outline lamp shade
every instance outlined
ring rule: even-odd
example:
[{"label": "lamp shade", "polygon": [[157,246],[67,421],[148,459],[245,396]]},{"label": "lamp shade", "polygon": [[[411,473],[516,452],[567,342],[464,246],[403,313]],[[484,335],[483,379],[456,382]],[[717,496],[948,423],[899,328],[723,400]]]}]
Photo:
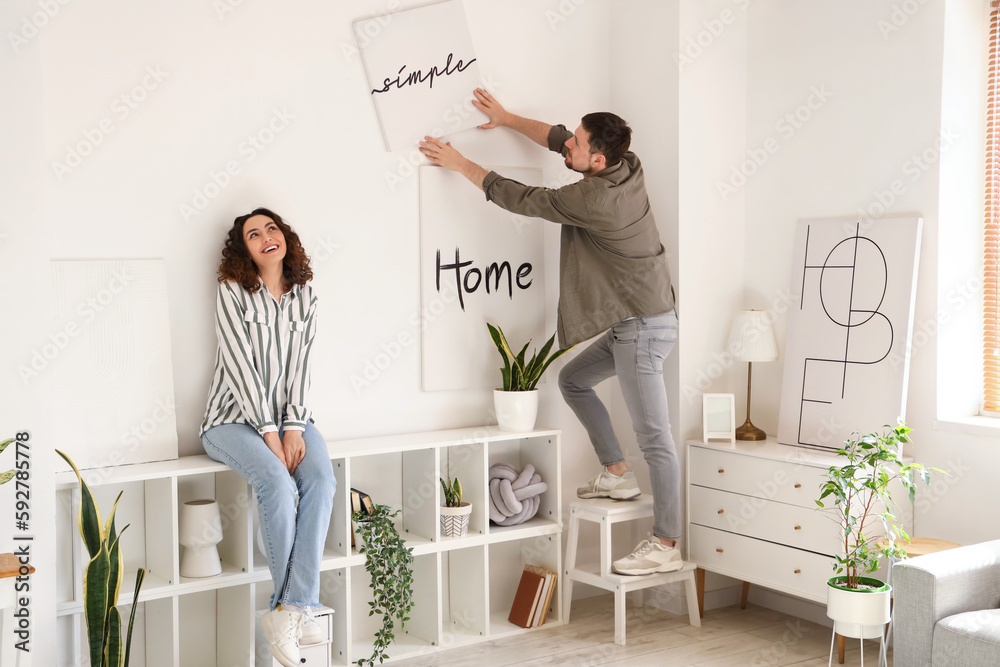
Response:
[{"label": "lamp shade", "polygon": [[735,360],[747,362],[757,362],[774,361],[778,359],[778,354],[772,325],[766,311],[754,310],[743,310],[738,313],[731,330],[728,347]]}]

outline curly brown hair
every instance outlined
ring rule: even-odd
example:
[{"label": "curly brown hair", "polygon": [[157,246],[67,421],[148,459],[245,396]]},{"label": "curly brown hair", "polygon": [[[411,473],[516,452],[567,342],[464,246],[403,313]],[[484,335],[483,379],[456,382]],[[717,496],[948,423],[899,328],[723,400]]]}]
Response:
[{"label": "curly brown hair", "polygon": [[305,285],[313,276],[308,257],[304,250],[297,234],[278,215],[266,208],[257,208],[250,213],[236,218],[228,233],[222,253],[222,260],[218,270],[218,282],[232,281],[238,283],[249,292],[257,292],[261,286],[257,266],[253,261],[245,244],[243,233],[244,224],[250,218],[257,215],[267,216],[275,222],[285,237],[286,254],[283,260],[283,275],[288,287],[295,285]]}]

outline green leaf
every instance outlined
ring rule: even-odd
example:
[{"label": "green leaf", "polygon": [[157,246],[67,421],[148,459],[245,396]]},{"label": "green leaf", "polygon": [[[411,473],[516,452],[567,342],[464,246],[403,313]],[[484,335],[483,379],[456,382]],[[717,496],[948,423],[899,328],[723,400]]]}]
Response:
[{"label": "green leaf", "polygon": [[109,614],[108,625],[108,640],[106,645],[104,657],[105,661],[104,664],[108,667],[121,667],[124,659],[122,643],[121,642],[121,618],[120,613],[117,608],[112,607]]},{"label": "green leaf", "polygon": [[146,573],[145,569],[141,568],[137,570],[136,583],[134,591],[133,602],[128,625],[123,667],[129,667],[130,651],[131,642],[136,609],[138,605],[140,590]]},{"label": "green leaf", "polygon": [[12,469],[8,471],[0,474],[0,485],[7,483],[16,477],[17,469]]},{"label": "green leaf", "polygon": [[0,442],[0,454],[11,444],[15,442],[15,438],[9,438]]},{"label": "green leaf", "polygon": [[109,561],[109,554],[106,543],[101,542],[96,555],[90,561],[85,571],[84,578],[84,613],[86,621],[91,665],[101,665],[104,651],[104,640],[106,632],[108,579],[110,570]]},{"label": "green leaf", "polygon": [[100,513],[91,491],[82,478],[81,474],[71,459],[61,451],[55,450],[72,468],[77,476],[81,491],[81,503],[78,521],[80,533],[87,548],[90,558],[94,558],[101,548],[103,539]]}]

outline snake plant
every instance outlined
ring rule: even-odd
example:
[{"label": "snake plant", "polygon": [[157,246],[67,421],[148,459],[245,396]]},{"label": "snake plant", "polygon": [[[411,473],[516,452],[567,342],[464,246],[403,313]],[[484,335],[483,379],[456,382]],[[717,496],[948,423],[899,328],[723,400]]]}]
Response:
[{"label": "snake plant", "polygon": [[443,491],[446,507],[460,507],[462,504],[462,498],[463,492],[462,485],[457,477],[453,480],[449,479],[448,483],[443,478],[439,478]]},{"label": "snake plant", "polygon": [[553,361],[572,349],[572,346],[557,350],[549,356],[550,351],[554,344],[555,334],[548,340],[541,350],[533,354],[526,364],[525,359],[526,351],[531,342],[530,339],[515,356],[500,327],[487,323],[490,335],[502,358],[504,364],[501,369],[504,391],[529,391],[534,390],[543,373]]},{"label": "snake plant", "polygon": [[84,572],[84,612],[92,667],[128,667],[133,626],[139,593],[146,571],[140,567],[137,574],[133,602],[124,643],[122,639],[122,618],[117,606],[124,562],[120,547],[120,538],[127,525],[120,532],[115,529],[115,514],[122,492],[118,494],[107,521],[102,528],[100,512],[92,494],[73,461],[63,451],[55,451],[71,466],[76,474],[81,490],[81,500],[78,521],[79,529],[90,558]]}]

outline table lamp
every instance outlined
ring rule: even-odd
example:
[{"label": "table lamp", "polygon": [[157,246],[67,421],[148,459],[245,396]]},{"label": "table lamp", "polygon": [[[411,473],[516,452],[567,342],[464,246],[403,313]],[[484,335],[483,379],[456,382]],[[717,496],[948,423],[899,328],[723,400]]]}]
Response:
[{"label": "table lamp", "polygon": [[728,347],[735,360],[748,362],[747,399],[747,415],[745,423],[736,429],[736,438],[740,440],[757,441],[766,439],[766,433],[752,424],[750,417],[751,393],[752,363],[777,360],[778,356],[772,325],[765,311],[753,310],[743,310],[738,313],[731,331]]}]

